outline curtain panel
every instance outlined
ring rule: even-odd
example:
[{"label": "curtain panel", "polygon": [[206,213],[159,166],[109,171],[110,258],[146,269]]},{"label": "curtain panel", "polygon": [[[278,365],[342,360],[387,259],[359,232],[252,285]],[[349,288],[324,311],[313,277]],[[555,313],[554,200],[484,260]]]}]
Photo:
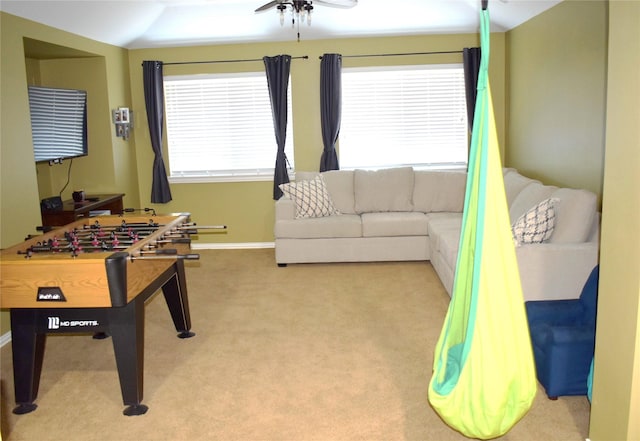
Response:
[{"label": "curtain panel", "polygon": [[151,200],[152,203],[166,203],[172,200],[172,197],[162,154],[163,132],[164,108],[163,77],[163,63],[159,61],[143,61],[143,75],[145,102],[149,129],[151,142],[154,155],[152,179]]},{"label": "curtain panel", "polygon": [[320,94],[321,104],[321,123],[323,143],[324,147],[320,162],[320,172],[339,169],[339,164],[335,146],[339,136],[341,121],[341,78],[342,56],[339,54],[323,54],[321,62]]},{"label": "curtain panel", "polygon": [[287,55],[280,55],[272,57],[263,57],[267,79],[272,111],[277,149],[274,174],[273,199],[278,200],[283,194],[278,185],[290,182],[287,170],[287,158],[285,152],[286,131],[288,115],[287,114],[287,93],[291,62],[291,56]]},{"label": "curtain panel", "polygon": [[477,93],[478,77],[480,68],[481,54],[481,47],[475,47],[473,48],[463,48],[463,65],[465,80],[465,85],[467,108],[468,122],[469,130],[472,131],[473,127],[474,113]]}]

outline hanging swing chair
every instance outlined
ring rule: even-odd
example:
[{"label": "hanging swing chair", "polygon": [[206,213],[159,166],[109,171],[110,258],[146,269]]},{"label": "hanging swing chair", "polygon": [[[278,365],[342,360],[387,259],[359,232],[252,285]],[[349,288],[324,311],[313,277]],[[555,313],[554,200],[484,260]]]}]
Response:
[{"label": "hanging swing chair", "polygon": [[489,439],[504,435],[524,416],[531,406],[537,390],[535,368],[514,245],[511,232],[488,77],[489,52],[489,14],[484,1],[480,15],[481,41],[481,59],[471,143],[468,175],[456,272],[451,301],[435,351],[433,372],[428,393],[429,402],[444,421],[454,429],[471,438]]}]

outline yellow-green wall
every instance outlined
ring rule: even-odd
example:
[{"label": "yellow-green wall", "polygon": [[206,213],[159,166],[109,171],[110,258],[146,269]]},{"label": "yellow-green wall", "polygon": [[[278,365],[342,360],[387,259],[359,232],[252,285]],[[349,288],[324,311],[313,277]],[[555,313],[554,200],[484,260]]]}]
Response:
[{"label": "yellow-green wall", "polygon": [[[111,136],[112,124],[104,116],[108,111],[109,107],[106,84],[107,83],[104,57],[44,60],[39,61],[40,80],[38,84],[42,86],[87,90],[89,149],[90,155],[74,159],[69,177],[69,183],[62,195],[63,199],[70,199],[72,191],[81,189],[96,193],[116,189],[114,163],[111,158],[113,149]],[[70,161],[65,161],[62,165],[50,166],[46,163],[36,165],[41,198],[57,195],[67,182]],[[95,173],[99,169],[99,176]]]},{"label": "yellow-green wall", "polygon": [[[145,60],[157,60],[165,62],[252,59],[260,60],[265,56],[288,54],[295,57],[307,55],[309,59],[297,59],[292,62],[291,73],[293,128],[296,170],[318,170],[322,148],[320,113],[320,56],[324,53],[340,53],[344,55],[369,54],[384,54],[460,50],[464,47],[478,46],[478,36],[474,34],[411,37],[348,39],[252,44],[206,46],[132,50],[129,54],[133,109],[144,109],[144,98],[141,63]],[[226,235],[201,235],[197,242],[250,243],[273,243],[273,227],[274,211],[272,182],[248,182],[240,183],[172,184],[173,201],[163,206],[155,206],[156,210],[191,212],[195,221],[203,225],[226,224],[229,229]],[[492,53],[491,76],[499,137],[504,141],[505,125],[505,91],[504,34],[497,33],[492,38]],[[461,54],[444,55],[343,58],[343,67],[437,63],[461,63]],[[150,206],[151,166],[153,156],[147,130],[137,130],[134,135],[137,152],[140,195],[143,206]],[[164,67],[164,75],[194,74],[245,71],[265,72],[262,60],[253,62],[182,65],[168,65]],[[146,127],[146,115],[141,115],[138,122]]]},{"label": "yellow-green wall", "polygon": [[539,179],[547,184],[588,189],[601,196],[602,190],[605,120],[607,32],[607,1],[576,1],[572,0],[563,2],[509,32],[507,36],[508,82],[508,130],[505,163],[528,176]]},{"label": "yellow-green wall", "polygon": [[640,2],[611,1],[609,7],[609,36],[606,146],[602,227],[601,270],[590,438],[593,441],[618,440],[640,440],[640,311],[640,207]]}]

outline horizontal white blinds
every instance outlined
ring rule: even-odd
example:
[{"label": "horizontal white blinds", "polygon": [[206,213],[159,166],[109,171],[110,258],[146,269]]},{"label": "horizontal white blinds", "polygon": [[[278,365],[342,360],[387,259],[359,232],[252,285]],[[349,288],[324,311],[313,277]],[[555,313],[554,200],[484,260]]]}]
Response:
[{"label": "horizontal white blinds", "polygon": [[[206,76],[165,77],[164,81],[167,136],[169,151],[169,165],[171,176],[201,176],[273,174],[277,149],[273,119],[265,73]],[[287,143],[286,153],[289,161],[293,163],[291,99],[289,91]]]},{"label": "horizontal white blinds", "polygon": [[344,69],[342,77],[343,96],[342,119],[339,148],[341,166],[345,168],[368,167],[380,167],[398,165],[430,166],[467,164],[468,133],[463,65],[438,65],[432,66],[356,69]]},{"label": "horizontal white blinds", "polygon": [[74,157],[86,154],[86,109],[87,95],[85,91],[31,86],[28,88],[34,153],[36,162],[62,158]]}]

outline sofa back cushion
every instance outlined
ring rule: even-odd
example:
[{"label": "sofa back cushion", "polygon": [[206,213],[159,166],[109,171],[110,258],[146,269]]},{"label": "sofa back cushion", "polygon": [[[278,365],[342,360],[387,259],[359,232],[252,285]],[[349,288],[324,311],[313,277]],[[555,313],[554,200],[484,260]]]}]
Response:
[{"label": "sofa back cushion", "polygon": [[[522,175],[516,170],[512,168],[505,168],[503,176],[504,176],[504,183],[507,202],[508,206],[510,207],[518,194],[528,185],[535,182],[540,184],[540,182],[524,176]],[[512,218],[514,221],[516,220]]]},{"label": "sofa back cushion", "polygon": [[518,193],[509,207],[510,218],[512,224],[518,220],[523,214],[534,207],[545,199],[550,198],[552,194],[558,187],[546,186],[536,181],[533,181],[527,185]]},{"label": "sofa back cushion", "polygon": [[293,200],[296,207],[295,214],[295,218],[309,218],[322,217],[340,214],[338,210],[336,209],[328,192],[322,174],[311,180],[299,180],[299,181],[280,184],[279,187],[286,196]]},{"label": "sofa back cushion", "polygon": [[597,216],[597,196],[593,193],[589,191],[581,189],[559,188],[552,193],[552,197],[558,199],[555,205],[556,215],[556,223],[553,234],[549,240],[553,243],[579,243],[588,241],[594,221]]},{"label": "sofa back cushion", "polygon": [[311,180],[313,179],[320,174],[319,172],[311,171],[296,171],[295,176],[295,180],[298,181],[307,180]]},{"label": "sofa back cushion", "polygon": [[384,169],[374,171],[358,169],[354,171],[355,210],[357,214],[368,212],[413,211],[413,204],[414,172],[412,167],[400,167],[396,168]]},{"label": "sofa back cushion", "polygon": [[355,210],[354,193],[354,170],[335,170],[320,173],[316,171],[296,171],[296,181],[311,180],[317,176],[322,174],[328,192],[336,209],[343,214],[356,214]]},{"label": "sofa back cushion", "polygon": [[467,173],[456,171],[432,171],[420,170],[415,172],[413,198],[414,210],[426,213],[437,212],[462,212],[464,204],[464,200],[466,188],[466,181]]},{"label": "sofa back cushion", "polygon": [[322,173],[327,187],[327,189],[333,200],[335,207],[343,214],[355,214],[354,185],[354,170],[335,170]]}]

